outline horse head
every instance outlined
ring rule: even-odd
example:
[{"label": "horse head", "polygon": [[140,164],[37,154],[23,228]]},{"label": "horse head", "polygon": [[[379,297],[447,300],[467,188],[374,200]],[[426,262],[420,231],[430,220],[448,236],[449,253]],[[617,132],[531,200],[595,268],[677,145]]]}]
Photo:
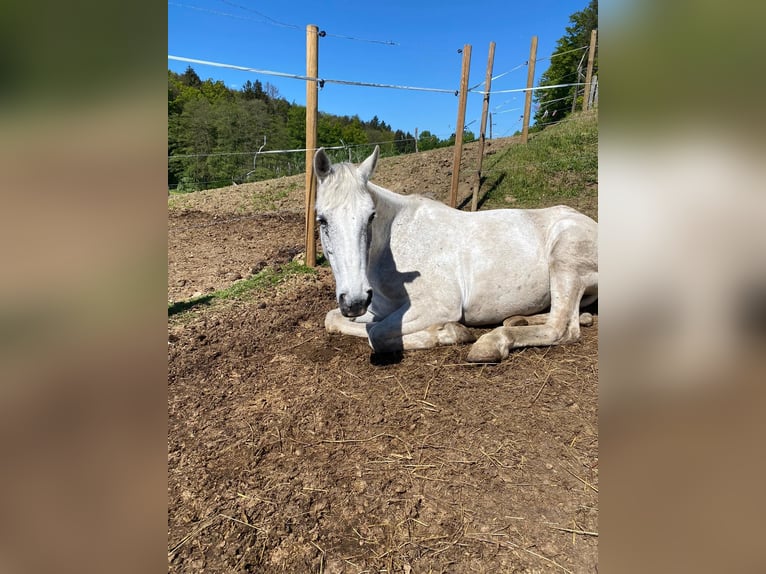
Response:
[{"label": "horse head", "polygon": [[375,215],[375,205],[366,185],[375,170],[380,148],[376,146],[372,154],[356,167],[350,163],[332,164],[323,147],[316,151],[313,164],[318,181],[316,205],[316,216],[320,231],[320,238],[324,253],[330,263],[336,282],[336,297],[341,313],[347,317],[357,317],[365,314],[371,302],[373,293],[367,275],[368,255],[371,237],[370,227]]}]

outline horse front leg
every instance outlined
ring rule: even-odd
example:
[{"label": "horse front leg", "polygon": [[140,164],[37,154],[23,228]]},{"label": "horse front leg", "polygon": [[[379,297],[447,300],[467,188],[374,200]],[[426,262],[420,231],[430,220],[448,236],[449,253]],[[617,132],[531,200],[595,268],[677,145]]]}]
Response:
[{"label": "horse front leg", "polygon": [[348,318],[343,316],[338,308],[336,308],[327,313],[325,320],[325,328],[328,333],[339,333],[358,337],[367,338],[367,325],[375,322],[375,318],[373,314],[368,311],[366,314],[355,318]]},{"label": "horse front leg", "polygon": [[384,319],[368,326],[367,331],[370,345],[374,352],[383,353],[399,352],[404,350],[425,349],[446,345],[474,342],[477,338],[463,325],[451,318],[449,314],[434,314],[433,309],[425,310],[418,310],[407,305],[402,307]]}]

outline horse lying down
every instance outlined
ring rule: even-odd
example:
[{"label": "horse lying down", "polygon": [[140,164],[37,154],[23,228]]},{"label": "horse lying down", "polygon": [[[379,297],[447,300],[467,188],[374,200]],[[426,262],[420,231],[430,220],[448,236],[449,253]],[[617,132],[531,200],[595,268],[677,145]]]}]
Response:
[{"label": "horse lying down", "polygon": [[[322,246],[335,278],[338,307],[326,315],[325,330],[367,338],[374,352],[384,353],[475,341],[466,360],[473,362],[499,362],[508,356],[511,348],[554,345],[580,340],[580,325],[590,323],[593,319],[579,310],[597,300],[598,282],[597,222],[573,209],[562,206],[543,209],[505,209],[466,213],[419,195],[403,196],[370,182],[379,154],[379,147],[357,167],[350,163],[332,164],[322,148],[314,156],[314,167],[318,180],[316,212]],[[467,327],[500,326],[476,339]]]}]

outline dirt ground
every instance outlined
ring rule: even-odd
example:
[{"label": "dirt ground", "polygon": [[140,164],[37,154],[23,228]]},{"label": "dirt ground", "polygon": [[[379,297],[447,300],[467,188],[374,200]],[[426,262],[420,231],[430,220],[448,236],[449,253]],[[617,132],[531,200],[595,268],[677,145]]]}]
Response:
[{"label": "dirt ground", "polygon": [[[379,572],[595,572],[598,564],[598,444],[597,439],[598,323],[584,330],[581,342],[561,347],[523,349],[496,367],[466,364],[467,345],[409,352],[400,357],[373,357],[365,340],[324,333],[324,314],[336,306],[332,273],[321,266],[315,275],[299,275],[245,300],[221,302],[168,318],[168,568],[170,572],[307,572],[340,573]],[[303,251],[302,176],[174,197],[169,202],[168,261],[168,298],[174,302],[225,287],[268,266],[277,267]],[[437,198],[447,196],[452,148],[380,161],[374,182],[408,194],[425,184]],[[470,193],[471,175],[463,170],[461,197]],[[476,151],[468,145],[463,156],[468,165]],[[511,139],[493,142],[497,147],[512,143]]]}]

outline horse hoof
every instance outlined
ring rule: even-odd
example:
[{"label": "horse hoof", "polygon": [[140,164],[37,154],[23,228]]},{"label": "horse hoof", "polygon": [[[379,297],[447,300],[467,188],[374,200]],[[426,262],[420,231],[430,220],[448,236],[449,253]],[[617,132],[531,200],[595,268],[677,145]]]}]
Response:
[{"label": "horse hoof", "polygon": [[325,329],[327,333],[340,333],[342,332],[339,326],[338,327],[338,322],[344,320],[341,314],[339,309],[334,309],[327,313],[325,320]]},{"label": "horse hoof", "polygon": [[582,313],[579,318],[579,324],[582,326],[589,327],[593,325],[594,321],[593,315],[590,313],[585,312],[587,313]]},{"label": "horse hoof", "polygon": [[499,363],[504,359],[499,349],[491,347],[483,346],[480,347],[474,344],[467,357],[467,362],[478,363]]}]

